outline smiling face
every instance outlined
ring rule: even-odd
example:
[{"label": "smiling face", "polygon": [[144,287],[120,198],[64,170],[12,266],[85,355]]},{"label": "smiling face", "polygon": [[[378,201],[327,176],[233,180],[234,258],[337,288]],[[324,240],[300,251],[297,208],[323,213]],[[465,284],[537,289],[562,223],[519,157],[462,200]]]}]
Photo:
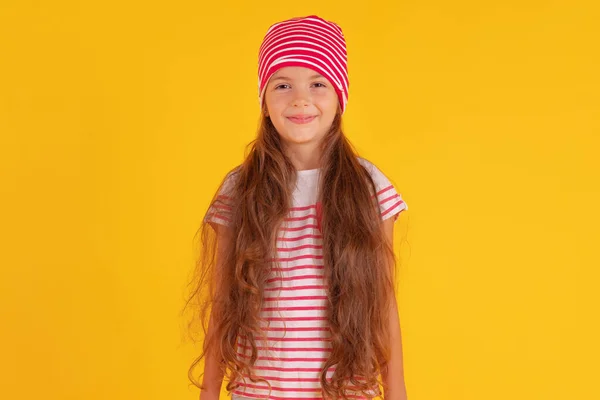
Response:
[{"label": "smiling face", "polygon": [[[329,130],[338,110],[339,102],[335,89],[330,81],[312,69],[298,66],[280,68],[270,79],[266,87],[264,97],[266,108],[266,114],[270,119],[286,146],[303,145],[307,144],[317,146]],[[295,117],[304,117],[311,117],[304,119]]]}]

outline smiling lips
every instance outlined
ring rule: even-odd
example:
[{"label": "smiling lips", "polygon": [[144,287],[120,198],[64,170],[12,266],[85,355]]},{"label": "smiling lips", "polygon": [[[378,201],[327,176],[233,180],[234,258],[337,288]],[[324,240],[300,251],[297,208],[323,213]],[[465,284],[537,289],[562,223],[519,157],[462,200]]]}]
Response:
[{"label": "smiling lips", "polygon": [[303,116],[299,115],[301,116],[296,116],[288,117],[289,120],[295,123],[300,124],[305,124],[311,122],[317,116]]}]

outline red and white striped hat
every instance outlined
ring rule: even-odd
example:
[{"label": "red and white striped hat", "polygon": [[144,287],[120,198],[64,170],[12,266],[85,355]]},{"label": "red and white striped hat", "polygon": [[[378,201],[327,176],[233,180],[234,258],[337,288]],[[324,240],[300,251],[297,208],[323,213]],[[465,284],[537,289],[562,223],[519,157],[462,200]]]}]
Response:
[{"label": "red and white striped hat", "polygon": [[348,76],[346,43],[342,30],[336,23],[325,20],[315,15],[303,17],[298,17],[273,24],[267,31],[259,50],[258,79],[259,104],[262,108],[265,89],[270,78],[278,69],[289,66],[300,66],[313,69],[328,79],[333,85],[339,99],[342,115],[345,110],[348,100],[349,81]]}]

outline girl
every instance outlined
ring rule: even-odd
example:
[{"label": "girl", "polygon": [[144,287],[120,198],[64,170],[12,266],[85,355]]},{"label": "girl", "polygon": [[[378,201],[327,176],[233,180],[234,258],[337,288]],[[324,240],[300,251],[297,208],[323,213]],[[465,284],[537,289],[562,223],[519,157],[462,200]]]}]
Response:
[{"label": "girl", "polygon": [[[254,399],[300,399],[372,398],[381,394],[378,386],[383,385],[386,399],[406,399],[403,375],[400,328],[394,289],[395,258],[392,247],[393,222],[407,206],[386,176],[372,163],[358,156],[342,131],[342,117],[348,100],[347,54],[344,35],[337,24],[312,15],[279,22],[268,29],[259,51],[258,82],[261,123],[258,134],[243,162],[226,175],[211,203],[202,225],[202,257],[198,260],[196,285],[191,298],[201,301],[201,319],[205,333],[203,352],[190,367],[189,378],[201,389],[201,400],[217,400],[224,375],[229,371],[227,389],[233,400]],[[192,371],[203,357],[205,361],[202,385],[193,380]]]}]

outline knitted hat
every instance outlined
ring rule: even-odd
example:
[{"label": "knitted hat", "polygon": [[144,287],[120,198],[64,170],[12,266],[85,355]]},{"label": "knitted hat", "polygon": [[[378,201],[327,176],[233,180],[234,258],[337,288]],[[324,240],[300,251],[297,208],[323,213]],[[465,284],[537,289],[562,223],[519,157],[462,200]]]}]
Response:
[{"label": "knitted hat", "polygon": [[265,89],[270,78],[278,69],[289,66],[300,66],[312,69],[327,78],[333,85],[339,99],[342,115],[347,106],[349,85],[348,76],[346,43],[342,30],[336,23],[325,20],[315,15],[303,17],[298,17],[273,24],[267,31],[259,50],[258,77],[259,104],[262,108]]}]

